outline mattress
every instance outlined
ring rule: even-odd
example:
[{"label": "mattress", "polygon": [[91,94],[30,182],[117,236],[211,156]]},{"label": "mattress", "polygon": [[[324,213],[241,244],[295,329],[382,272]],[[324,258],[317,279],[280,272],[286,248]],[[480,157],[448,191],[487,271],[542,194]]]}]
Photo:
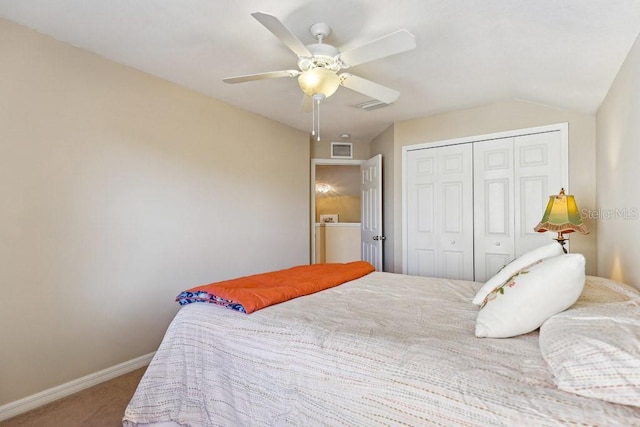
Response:
[{"label": "mattress", "polygon": [[[508,339],[475,338],[474,330],[478,307],[470,303],[481,283],[376,272],[327,290],[269,307],[248,315],[203,302],[183,306],[170,325],[161,344],[125,412],[123,425],[132,426],[163,422],[189,426],[395,426],[454,425],[458,426],[569,425],[640,425],[640,407],[621,405],[558,390],[538,345],[538,331]],[[604,301],[624,301],[639,296],[633,289],[599,278],[589,277],[577,307]]]}]

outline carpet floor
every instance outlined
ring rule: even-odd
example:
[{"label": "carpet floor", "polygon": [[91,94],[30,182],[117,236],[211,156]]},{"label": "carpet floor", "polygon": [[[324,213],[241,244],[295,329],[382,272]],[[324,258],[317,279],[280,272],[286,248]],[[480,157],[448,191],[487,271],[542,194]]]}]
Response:
[{"label": "carpet floor", "polygon": [[146,368],[141,368],[132,372],[92,387],[67,397],[1,422],[0,427],[113,427],[122,426],[122,419],[126,407],[132,397],[139,382]]}]

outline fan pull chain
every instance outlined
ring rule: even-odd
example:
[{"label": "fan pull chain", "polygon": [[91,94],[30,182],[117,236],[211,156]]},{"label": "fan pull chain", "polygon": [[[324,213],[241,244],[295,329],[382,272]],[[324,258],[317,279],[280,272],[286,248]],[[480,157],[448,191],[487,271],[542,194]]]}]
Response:
[{"label": "fan pull chain", "polygon": [[321,94],[314,94],[312,97],[312,130],[311,135],[316,137],[316,139],[319,143],[320,139],[320,101],[325,97]]},{"label": "fan pull chain", "polygon": [[315,100],[316,99],[312,98],[312,130],[311,135],[314,136],[316,135],[315,114],[316,116],[315,109],[316,109],[315,104]]},{"label": "fan pull chain", "polygon": [[320,98],[318,98],[317,101],[317,140],[319,143],[320,139]]}]

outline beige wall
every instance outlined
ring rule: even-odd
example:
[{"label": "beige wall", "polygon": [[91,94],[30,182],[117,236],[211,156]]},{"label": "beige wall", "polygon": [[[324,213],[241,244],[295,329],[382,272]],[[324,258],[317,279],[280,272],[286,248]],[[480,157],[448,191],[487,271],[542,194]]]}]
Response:
[{"label": "beige wall", "polygon": [[328,165],[324,164],[315,164],[315,174],[316,184],[326,184],[332,188],[326,193],[314,193],[315,197],[315,222],[320,222],[320,215],[327,214],[339,214],[338,218],[339,222],[354,222],[359,223],[361,218],[361,170],[359,164],[332,164]]},{"label": "beige wall", "polygon": [[640,37],[635,43],[614,82],[597,115],[597,210],[594,214],[597,219],[598,235],[597,241],[598,263],[598,275],[612,278],[632,285],[640,289],[640,193],[640,78]]},{"label": "beige wall", "polygon": [[0,20],[0,247],[0,406],[154,351],[178,306],[173,299],[180,291],[199,284],[309,262],[309,137],[301,132],[45,37],[19,26]]},{"label": "beige wall", "polygon": [[[533,127],[569,122],[569,184],[571,193],[575,195],[580,209],[595,209],[595,116],[571,112],[534,104],[516,101],[506,101],[479,107],[395,123],[394,130],[394,174],[393,207],[394,211],[393,238],[393,272],[402,272],[402,202],[401,198],[402,172],[402,147],[412,145]],[[571,251],[585,254],[588,274],[596,274],[596,237],[595,222],[586,219],[586,224],[593,231],[587,236],[571,234]]]},{"label": "beige wall", "polygon": [[316,222],[320,222],[320,215],[327,214],[338,214],[338,220],[342,223],[360,223],[361,219],[361,197],[357,196],[329,196],[325,197],[317,196],[315,200],[316,214]]}]

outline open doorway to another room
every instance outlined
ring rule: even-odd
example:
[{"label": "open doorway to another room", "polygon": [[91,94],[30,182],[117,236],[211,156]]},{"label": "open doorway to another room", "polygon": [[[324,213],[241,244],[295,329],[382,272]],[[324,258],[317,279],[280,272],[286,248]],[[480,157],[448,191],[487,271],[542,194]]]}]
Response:
[{"label": "open doorway to another room", "polygon": [[312,262],[318,263],[347,262],[361,260],[361,168],[362,160],[324,160],[314,159],[312,166],[312,179],[314,195],[312,202]]}]

